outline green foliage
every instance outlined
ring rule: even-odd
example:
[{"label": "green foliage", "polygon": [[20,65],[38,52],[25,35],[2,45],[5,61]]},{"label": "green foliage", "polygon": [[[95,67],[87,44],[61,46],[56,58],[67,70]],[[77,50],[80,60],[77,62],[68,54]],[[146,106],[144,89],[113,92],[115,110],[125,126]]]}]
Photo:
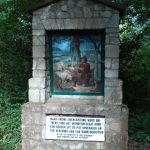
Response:
[{"label": "green foliage", "polygon": [[21,111],[20,107],[21,108],[19,104],[15,105],[13,105],[11,106],[3,112],[1,112],[0,117],[1,118],[0,125],[0,150],[16,150],[21,143]]},{"label": "green foliage", "polygon": [[150,10],[149,8],[150,4],[150,1],[144,0],[132,0],[134,1],[126,0],[118,0],[119,3],[125,7],[125,15],[121,22],[120,29],[121,48],[120,59],[120,78],[123,79],[124,83],[123,91],[124,93],[124,100],[128,105],[132,107],[132,105],[136,104],[136,101],[140,99],[146,100],[150,100],[150,63],[149,59],[150,53],[150,24],[148,15]]},{"label": "green foliage", "polygon": [[124,99],[127,103],[131,104],[136,103],[136,100],[143,99],[149,99],[150,97],[150,62],[149,58],[150,54],[150,50],[149,46],[143,45],[137,50],[133,50],[129,53],[127,54],[129,55],[128,58],[122,59],[120,63],[120,75],[124,80]]},{"label": "green foliage", "polygon": [[143,142],[150,142],[150,127],[149,129],[150,121],[150,112],[137,108],[139,109],[135,109],[133,110],[135,111],[130,113],[129,122],[129,132],[130,140],[138,141]]},{"label": "green foliage", "polygon": [[31,21],[31,16],[28,15],[26,11],[27,6],[31,5],[31,4],[37,2],[30,0],[4,0],[6,1],[1,1],[0,6],[0,119],[0,150],[15,150],[21,142],[21,112],[20,108],[20,104],[27,101],[27,88],[28,90],[27,84],[32,72],[31,69],[32,68],[31,63],[32,46]]},{"label": "green foliage", "polygon": [[5,107],[8,102],[12,104],[15,103],[21,103],[26,101],[27,99],[27,84],[32,72],[31,69],[32,68],[31,63],[32,46],[31,21],[31,16],[26,12],[26,8],[32,4],[36,2],[37,1],[25,0],[6,0],[8,1],[3,1],[3,2],[0,6],[0,40],[0,68],[1,66],[0,73],[0,84],[1,82],[0,91],[0,102],[1,106],[0,107]]}]

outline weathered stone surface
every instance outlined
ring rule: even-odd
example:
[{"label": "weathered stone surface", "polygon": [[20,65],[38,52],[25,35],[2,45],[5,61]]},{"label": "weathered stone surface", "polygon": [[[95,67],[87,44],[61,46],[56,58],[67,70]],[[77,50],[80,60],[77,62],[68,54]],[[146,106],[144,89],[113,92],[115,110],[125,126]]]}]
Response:
[{"label": "weathered stone surface", "polygon": [[55,149],[53,145],[42,145],[41,147],[40,145],[40,150],[54,150]]},{"label": "weathered stone surface", "polygon": [[64,19],[64,28],[69,29],[73,29],[73,24],[71,19]]},{"label": "weathered stone surface", "polygon": [[120,137],[121,137],[121,141],[120,146],[121,144],[121,150],[123,149],[124,150],[128,150],[128,145],[127,147],[128,143],[128,132],[124,133],[122,133]]},{"label": "weathered stone surface", "polygon": [[[101,5],[97,4],[95,4],[94,9],[94,10],[99,11],[104,11],[106,8],[106,6],[102,4]],[[110,9],[109,8],[109,10],[110,10]]]},{"label": "weathered stone surface", "polygon": [[62,105],[61,108],[62,113],[65,114],[70,114],[68,113],[72,114],[75,114],[76,112],[75,106],[71,106],[70,104],[70,106]]},{"label": "weathered stone surface", "polygon": [[62,141],[58,140],[54,142],[57,144],[55,145],[58,145],[65,149],[69,148],[69,142],[67,141]]},{"label": "weathered stone surface", "polygon": [[106,28],[106,32],[107,34],[112,33],[119,33],[119,27],[109,27],[111,28]]},{"label": "weathered stone surface", "polygon": [[119,82],[118,78],[105,78],[105,86],[108,87],[113,87],[118,86]]},{"label": "weathered stone surface", "polygon": [[112,59],[112,69],[119,69],[119,59]]},{"label": "weathered stone surface", "polygon": [[22,138],[29,139],[31,139],[29,138],[37,140],[41,139],[42,135],[42,127],[39,125],[27,126],[23,125],[22,128]]},{"label": "weathered stone surface", "polygon": [[24,111],[26,111],[37,112],[35,113],[40,112],[40,114],[42,110],[41,106],[42,107],[41,103],[35,103],[29,102],[27,103],[22,105],[22,110]]},{"label": "weathered stone surface", "polygon": [[[72,30],[73,29],[78,29],[78,19],[71,19]],[[68,24],[66,24],[65,27],[65,29],[69,29],[71,26]]]},{"label": "weathered stone surface", "polygon": [[85,0],[79,0],[78,3],[78,7],[85,7],[87,3],[87,1]]},{"label": "weathered stone surface", "polygon": [[110,11],[101,11],[101,17],[108,18],[110,18],[112,14],[112,12]]},{"label": "weathered stone surface", "polygon": [[39,139],[39,141],[37,140],[29,139],[31,140],[27,139],[23,139],[22,144],[22,150],[41,150],[40,147],[40,143],[41,143]]},{"label": "weathered stone surface", "polygon": [[56,16],[59,20],[60,17],[60,19],[65,18],[69,18],[70,16],[68,12],[59,11],[61,12],[56,12]]},{"label": "weathered stone surface", "polygon": [[96,145],[96,150],[104,150],[105,148],[105,143],[103,142],[97,142]]},{"label": "weathered stone surface", "polygon": [[63,5],[62,7],[61,5],[61,10],[65,12],[68,11],[67,5]]},{"label": "weathered stone surface", "polygon": [[111,64],[112,64],[111,58],[106,58],[105,61],[105,67],[106,69],[110,69],[111,68]]},{"label": "weathered stone surface", "polygon": [[115,131],[116,132],[120,132],[121,130],[121,123],[120,119],[112,118],[107,118],[105,121],[108,126],[106,126],[105,130],[106,128],[106,133],[107,131],[111,132]]},{"label": "weathered stone surface", "polygon": [[29,102],[39,102],[40,100],[40,91],[37,89],[29,89]]},{"label": "weathered stone surface", "polygon": [[41,19],[45,29],[50,30],[52,29],[50,22],[50,20],[53,20],[51,19]]},{"label": "weathered stone surface", "polygon": [[30,126],[35,125],[42,125],[42,121],[41,120],[42,114],[39,112],[34,112],[27,109],[23,109],[22,112],[24,115],[22,117],[22,123],[25,125],[29,125],[27,126],[32,125]]},{"label": "weathered stone surface", "polygon": [[53,107],[51,107],[48,105],[44,105],[43,108],[42,108],[44,113],[55,114],[60,114],[63,112],[61,111],[62,109],[59,105],[53,104]]},{"label": "weathered stone surface", "polygon": [[46,44],[45,41],[45,36],[41,36],[37,35],[39,36],[33,36],[33,45],[41,45],[42,46]]},{"label": "weathered stone surface", "polygon": [[94,107],[90,105],[85,105],[87,106],[80,106],[76,107],[77,113],[77,114],[86,115],[93,115],[94,113]]},{"label": "weathered stone surface", "polygon": [[45,30],[32,30],[32,35],[37,36],[44,36],[45,34]]},{"label": "weathered stone surface", "polygon": [[86,18],[91,18],[93,15],[92,10],[88,7],[84,7],[83,10],[85,19]]},{"label": "weathered stone surface", "polygon": [[104,103],[107,104],[111,104],[118,105],[122,104],[122,100],[123,96],[122,91],[122,87],[118,86],[119,87],[105,87],[105,96]]},{"label": "weathered stone surface", "polygon": [[83,143],[81,142],[73,141],[75,142],[70,142],[69,146],[70,150],[79,150],[83,149]]},{"label": "weathered stone surface", "polygon": [[33,46],[33,58],[41,58],[45,57],[45,46]]},{"label": "weathered stone surface", "polygon": [[109,34],[106,34],[105,42],[106,44],[110,44],[110,38]]},{"label": "weathered stone surface", "polygon": [[78,24],[77,29],[85,29],[86,19],[84,18],[80,19],[79,17],[78,19]]},{"label": "weathered stone surface", "polygon": [[120,44],[119,37],[112,37],[114,36],[110,37],[110,44],[114,44],[119,45]]},{"label": "weathered stone surface", "polygon": [[119,13],[115,14],[113,14],[111,18],[107,24],[106,28],[107,27],[118,27],[119,25]]},{"label": "weathered stone surface", "polygon": [[[98,150],[104,150],[109,149],[111,150],[111,145],[114,150],[119,149],[117,150],[127,150],[125,149],[127,142],[127,129],[126,131],[127,125],[127,108],[120,105],[116,106],[115,104],[112,108],[112,105],[96,105],[92,107],[94,108],[99,107],[100,110],[104,110],[104,117],[105,115],[106,117],[106,122],[105,126],[106,128],[106,137],[105,142],[92,142],[72,141],[66,141],[44,140],[43,138],[42,142],[42,146],[40,141],[37,145],[39,144],[41,149],[46,150],[47,150],[48,146],[51,148],[55,149],[66,150],[70,150],[85,149],[89,150],[93,149]],[[41,138],[38,136],[41,135],[41,130],[37,129],[41,126],[37,126],[37,127],[33,129],[32,127],[23,126],[23,138],[32,137],[32,139],[37,139]],[[53,107],[49,107],[53,104],[51,103],[42,105],[44,106],[41,112],[43,115],[44,120],[42,121],[44,125],[45,123],[45,115],[43,114],[48,114]],[[27,118],[23,120],[23,123],[32,122],[32,113],[29,119]],[[32,106],[24,107],[23,115],[30,115],[30,111],[29,113],[26,113],[26,108],[28,108],[32,107]],[[24,147],[27,147],[27,143],[30,146],[31,143],[27,142],[25,145],[24,143]],[[88,106],[86,105],[84,106],[82,106],[83,110]],[[107,115],[108,111],[111,115],[112,113],[111,117]],[[36,105],[29,103],[34,107]],[[125,124],[126,128],[121,126]],[[101,113],[97,115],[102,115],[103,113]],[[122,147],[121,146],[121,144],[125,144]],[[63,107],[65,106],[60,105],[62,104],[59,105]],[[49,109],[44,109],[47,107]],[[119,137],[121,136],[122,138],[120,139]],[[56,111],[54,111],[57,112],[58,115],[57,109]],[[118,114],[117,116],[114,114]],[[124,113],[125,111],[125,115]]]},{"label": "weathered stone surface", "polygon": [[32,78],[30,79],[29,80],[29,88],[39,88],[39,89],[47,87],[46,86],[46,82],[45,78]]},{"label": "weathered stone surface", "polygon": [[94,24],[93,26],[93,19],[89,18],[87,18],[86,21],[85,25],[85,29],[89,29],[93,28]]},{"label": "weathered stone surface", "polygon": [[119,72],[116,68],[115,70],[113,69],[105,69],[105,77],[108,78],[118,78]]},{"label": "weathered stone surface", "polygon": [[75,7],[76,3],[74,0],[68,0],[68,5],[67,3],[68,7]]},{"label": "weathered stone surface", "polygon": [[46,70],[46,64],[45,59],[33,59],[33,68],[31,69],[36,70]]},{"label": "weathered stone surface", "polygon": [[78,7],[74,7],[76,8],[70,8],[70,17],[73,18],[83,18],[84,14],[83,16],[83,12],[82,8]]},{"label": "weathered stone surface", "polygon": [[40,102],[45,103],[47,98],[46,97],[46,90],[45,89],[41,89],[40,92]]},{"label": "weathered stone surface", "polygon": [[35,30],[43,30],[44,28],[44,27],[39,16],[33,16],[32,23],[32,29]]},{"label": "weathered stone surface", "polygon": [[34,78],[38,77],[41,78],[42,77],[46,77],[46,71],[44,70],[33,70],[33,74],[32,72],[33,78],[36,77]]},{"label": "weathered stone surface", "polygon": [[96,149],[97,147],[96,143],[90,142],[84,142],[84,149],[87,150],[98,150]]},{"label": "weathered stone surface", "polygon": [[105,149],[108,150],[106,149],[111,150],[125,150],[123,149],[119,149],[121,148],[120,141],[120,133],[109,132],[107,133],[106,134],[107,138],[106,139],[106,143],[105,147],[106,145]]},{"label": "weathered stone surface", "polygon": [[105,114],[105,109],[104,105],[96,105],[94,108],[94,113],[95,115],[99,115],[104,116]]},{"label": "weathered stone surface", "polygon": [[105,57],[116,58],[117,57],[118,59],[119,55],[119,46],[117,45],[106,45],[105,48]]}]

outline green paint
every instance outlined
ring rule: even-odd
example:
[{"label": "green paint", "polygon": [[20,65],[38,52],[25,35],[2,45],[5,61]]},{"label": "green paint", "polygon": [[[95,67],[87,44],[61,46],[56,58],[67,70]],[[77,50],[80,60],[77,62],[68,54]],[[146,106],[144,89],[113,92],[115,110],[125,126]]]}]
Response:
[{"label": "green paint", "polygon": [[[73,95],[90,96],[103,96],[104,94],[104,70],[105,54],[105,32],[104,30],[100,31],[102,30],[90,30],[92,31],[88,30],[89,31],[85,30],[86,31],[80,30],[82,31],[78,30],[74,30],[68,31],[62,30],[64,31],[54,31],[48,32],[49,42],[50,58],[49,56],[50,70],[50,94],[53,95]],[[86,34],[87,38],[89,33],[89,35],[94,35],[96,35],[94,34],[101,36],[101,51],[102,49],[101,54],[101,79],[100,92],[68,92],[70,91],[66,92],[62,91],[63,92],[58,92],[54,91],[54,84],[53,67],[53,59],[52,42],[52,36],[57,34],[64,35],[68,35],[70,36],[76,33],[78,34],[82,33],[82,32]]]}]

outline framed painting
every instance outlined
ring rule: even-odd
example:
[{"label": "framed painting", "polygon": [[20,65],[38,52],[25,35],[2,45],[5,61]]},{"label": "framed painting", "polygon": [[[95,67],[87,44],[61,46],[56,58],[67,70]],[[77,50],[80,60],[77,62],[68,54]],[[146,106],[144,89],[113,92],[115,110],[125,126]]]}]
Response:
[{"label": "framed painting", "polygon": [[104,33],[99,31],[70,31],[56,32],[56,31],[51,33],[51,36],[49,36],[50,44],[50,72],[51,84],[50,86],[51,90],[51,94],[76,95],[103,95],[104,81]]}]

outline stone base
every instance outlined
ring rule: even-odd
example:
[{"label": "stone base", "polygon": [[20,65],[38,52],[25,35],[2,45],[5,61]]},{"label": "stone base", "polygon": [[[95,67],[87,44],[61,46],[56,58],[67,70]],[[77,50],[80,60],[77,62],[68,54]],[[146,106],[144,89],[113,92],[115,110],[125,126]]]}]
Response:
[{"label": "stone base", "polygon": [[[60,101],[47,102],[46,104],[36,103],[30,103],[32,102],[27,103],[22,106],[22,150],[127,150],[128,132],[128,108],[124,105],[115,105],[101,104],[95,103],[91,104],[86,101],[80,101],[80,103],[75,103],[72,101],[68,102],[64,102]],[[46,114],[61,114],[66,115],[64,114],[81,115],[92,115],[93,117],[97,115],[104,116],[105,116],[105,142],[95,142],[73,141],[50,140],[45,140],[45,125]]]}]

